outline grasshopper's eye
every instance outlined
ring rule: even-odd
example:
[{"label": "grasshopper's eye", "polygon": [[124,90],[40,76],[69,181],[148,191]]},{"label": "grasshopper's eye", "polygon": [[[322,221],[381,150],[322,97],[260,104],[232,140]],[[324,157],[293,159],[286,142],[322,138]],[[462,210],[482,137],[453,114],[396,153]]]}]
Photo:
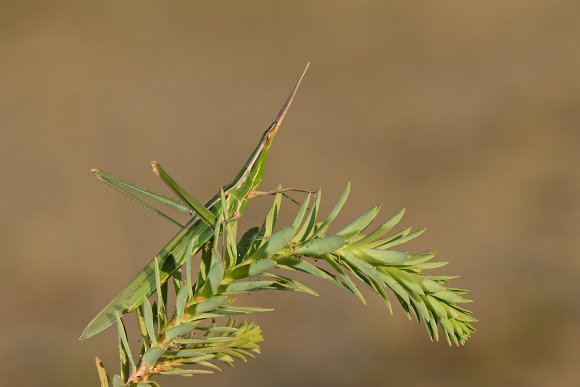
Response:
[{"label": "grasshopper's eye", "polygon": [[266,135],[265,141],[265,145],[269,145],[272,138],[272,131],[269,131]]}]

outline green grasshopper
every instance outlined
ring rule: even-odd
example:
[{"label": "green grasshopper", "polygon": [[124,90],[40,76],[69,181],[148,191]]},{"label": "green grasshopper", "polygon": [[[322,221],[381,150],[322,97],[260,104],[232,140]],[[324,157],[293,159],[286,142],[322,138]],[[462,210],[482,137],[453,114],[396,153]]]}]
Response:
[{"label": "green grasshopper", "polygon": [[[168,243],[88,325],[81,334],[80,339],[86,339],[102,331],[117,321],[117,317],[134,310],[142,304],[144,300],[156,291],[155,269],[158,264],[161,283],[167,281],[182,265],[186,260],[187,251],[193,246],[193,254],[199,251],[214,235],[213,228],[224,205],[228,214],[233,214],[233,218],[238,218],[243,212],[249,199],[266,193],[256,191],[263,177],[267,157],[274,138],[295,96],[299,86],[308,68],[308,64],[273,122],[263,134],[258,144],[243,167],[232,182],[223,187],[223,197],[220,191],[208,202],[204,205],[193,197],[177,184],[165,170],[156,162],[151,163],[153,170],[183,202],[132,184],[99,170],[93,170],[96,176],[106,183],[147,208],[179,226],[180,230]],[[193,217],[184,225],[133,195],[129,190],[142,194],[160,203]]]}]

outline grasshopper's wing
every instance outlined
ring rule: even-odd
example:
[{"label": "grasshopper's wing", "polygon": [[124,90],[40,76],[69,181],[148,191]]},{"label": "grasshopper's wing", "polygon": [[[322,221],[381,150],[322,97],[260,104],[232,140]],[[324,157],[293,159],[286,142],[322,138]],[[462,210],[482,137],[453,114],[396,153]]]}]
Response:
[{"label": "grasshopper's wing", "polygon": [[160,252],[152,261],[148,263],[110,303],[91,321],[81,334],[80,339],[86,339],[102,331],[117,321],[117,317],[133,310],[142,304],[143,300],[154,292],[156,288],[155,271],[155,265],[158,264],[160,271],[160,282],[164,283],[182,264],[185,260],[185,252],[189,241],[193,240],[194,254],[213,236],[213,230],[196,217],[178,232],[175,236]]}]

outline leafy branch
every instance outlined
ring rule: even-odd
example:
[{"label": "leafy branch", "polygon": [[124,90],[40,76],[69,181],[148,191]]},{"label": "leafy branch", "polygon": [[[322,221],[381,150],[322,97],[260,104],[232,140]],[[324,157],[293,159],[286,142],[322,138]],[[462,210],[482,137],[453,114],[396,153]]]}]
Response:
[{"label": "leafy branch", "polygon": [[[159,375],[177,375],[188,376],[220,370],[220,366],[233,364],[236,359],[245,361],[259,352],[259,343],[263,340],[260,329],[255,323],[237,320],[249,314],[272,310],[263,308],[236,305],[234,296],[241,293],[268,290],[280,290],[318,294],[292,277],[293,272],[299,271],[329,281],[366,302],[356,283],[361,283],[380,296],[392,314],[391,296],[395,298],[409,316],[423,323],[432,340],[438,340],[441,329],[450,345],[463,345],[474,331],[472,323],[476,321],[461,304],[469,302],[464,296],[468,291],[447,286],[448,282],[455,277],[428,274],[428,270],[444,266],[447,262],[433,262],[434,252],[412,253],[401,251],[399,246],[421,235],[424,230],[412,231],[410,227],[389,235],[402,218],[403,210],[370,232],[366,230],[377,216],[380,206],[373,207],[335,234],[327,235],[329,228],[340,212],[349,194],[349,184],[329,215],[322,220],[318,219],[322,192],[308,193],[292,224],[281,228],[276,227],[282,199],[291,188],[265,192],[258,191],[271,145],[294,98],[308,65],[273,121],[268,127],[239,173],[206,204],[202,204],[184,189],[156,162],[152,162],[153,170],[172,191],[178,199],[135,185],[97,169],[92,170],[98,178],[132,200],[179,227],[179,231],[165,246],[87,326],[81,335],[81,339],[92,337],[116,322],[119,336],[120,373],[110,378],[98,357],[96,363],[102,387],[160,386],[150,378]],[[250,228],[238,240],[237,227],[249,199],[275,193],[274,202],[261,227]],[[141,338],[140,356],[134,358],[122,317],[133,310],[136,314]],[[145,201],[141,196],[191,217],[184,225]],[[193,280],[192,258],[200,254],[197,278]],[[168,310],[169,282],[173,282],[172,311]]]},{"label": "leafy branch", "polygon": [[[322,192],[307,195],[291,225],[276,230],[283,193],[277,193],[272,206],[261,227],[250,228],[238,241],[236,217],[230,206],[224,204],[214,226],[214,235],[203,247],[196,281],[192,281],[193,242],[186,247],[186,263],[172,277],[175,293],[175,309],[168,313],[168,283],[161,281],[159,264],[155,261],[156,300],[147,299],[136,311],[141,339],[140,355],[137,362],[133,357],[122,318],[117,317],[121,371],[110,380],[98,357],[97,364],[102,386],[159,386],[149,379],[156,375],[177,375],[188,376],[220,370],[220,364],[233,365],[235,359],[245,361],[259,352],[259,343],[263,340],[259,326],[250,322],[237,322],[239,316],[272,310],[258,307],[237,306],[233,297],[237,294],[265,290],[280,290],[301,292],[317,295],[315,291],[292,278],[292,271],[300,271],[331,282],[366,302],[354,279],[363,284],[380,296],[392,314],[391,297],[395,297],[408,316],[424,324],[431,339],[438,340],[440,327],[449,344],[464,344],[474,331],[472,324],[475,320],[468,310],[458,305],[471,301],[463,297],[467,291],[447,286],[448,281],[456,277],[432,275],[425,271],[443,266],[448,262],[433,262],[434,252],[412,253],[395,249],[422,234],[424,230],[412,231],[410,227],[387,236],[403,217],[404,209],[370,232],[365,231],[378,215],[380,206],[373,207],[335,234],[327,235],[330,226],[340,212],[349,194],[349,184],[329,215],[323,220],[318,219]],[[229,203],[222,189],[221,202]]]}]

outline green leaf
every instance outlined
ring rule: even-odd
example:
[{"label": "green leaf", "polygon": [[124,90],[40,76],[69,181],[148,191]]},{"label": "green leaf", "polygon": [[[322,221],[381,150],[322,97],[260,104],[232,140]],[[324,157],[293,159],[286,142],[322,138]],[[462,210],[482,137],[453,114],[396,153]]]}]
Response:
[{"label": "green leaf", "polygon": [[247,281],[241,282],[237,281],[239,282],[234,282],[227,285],[223,285],[222,288],[221,293],[241,293],[264,288],[272,285],[275,281]]},{"label": "green leaf", "polygon": [[153,317],[152,309],[151,304],[148,298],[145,298],[143,306],[143,312],[145,324],[148,336],[152,346],[157,346],[156,333],[155,333]]},{"label": "green leaf", "polygon": [[194,252],[193,251],[193,237],[189,242],[187,246],[185,254],[186,258],[185,269],[185,279],[187,284],[188,296],[190,299],[193,295],[192,284],[192,257]]},{"label": "green leaf", "polygon": [[328,280],[338,287],[347,291],[353,293],[352,289],[337,279],[335,275],[306,261],[294,257],[286,256],[280,256],[275,258],[277,263],[278,263],[278,267],[282,269],[297,270],[316,276],[316,277]]},{"label": "green leaf", "polygon": [[308,238],[314,230],[316,223],[317,217],[319,210],[321,198],[321,191],[322,190],[318,189],[315,194],[316,200],[312,210],[309,215],[308,219],[303,225],[297,233],[293,239],[293,241],[302,241]]},{"label": "green leaf", "polygon": [[256,313],[269,312],[274,310],[270,308],[254,307],[231,306],[224,306],[219,309],[219,313],[223,315],[230,315],[232,316],[242,314]]},{"label": "green leaf", "polygon": [[192,376],[198,374],[212,374],[215,372],[207,370],[189,369],[175,369],[177,370],[159,372],[162,375],[173,375],[188,376]]},{"label": "green leaf", "polygon": [[379,246],[384,245],[390,242],[404,237],[410,233],[411,229],[411,227],[406,227],[406,228],[399,232],[399,233],[392,235],[380,240],[378,240],[371,242],[366,243],[365,247],[370,248],[376,248]]},{"label": "green leaf", "polygon": [[277,232],[263,245],[251,255],[248,259],[259,260],[268,259],[272,257],[288,244],[296,232],[296,228],[293,226],[288,226]]},{"label": "green leaf", "polygon": [[405,243],[419,236],[425,232],[427,228],[423,228],[405,236],[389,242],[379,245],[378,248],[383,249],[388,249],[395,246]]},{"label": "green leaf", "polygon": [[270,259],[261,259],[250,264],[246,264],[232,268],[232,269],[228,275],[228,278],[235,279],[241,279],[251,277],[262,273],[272,269],[276,266],[276,262]]},{"label": "green leaf", "polygon": [[176,326],[169,329],[165,332],[165,341],[169,341],[179,336],[182,336],[187,334],[193,331],[195,327],[193,323],[185,323]]},{"label": "green leaf", "polygon": [[218,371],[222,371],[222,369],[218,366],[208,361],[202,361],[197,363],[198,365],[213,369],[214,370]]},{"label": "green leaf", "polygon": [[204,345],[218,343],[224,343],[231,342],[239,339],[235,337],[207,337],[209,338],[197,339],[176,339],[175,342],[179,344],[191,345],[196,344],[202,344]]},{"label": "green leaf", "polygon": [[319,294],[312,289],[296,280],[288,277],[277,275],[270,273],[265,273],[265,276],[276,279],[277,281],[271,285],[274,289],[287,290],[295,291],[309,294],[315,296],[319,296]]},{"label": "green leaf", "polygon": [[[444,287],[444,286],[438,283],[437,282],[425,277],[426,278],[422,278],[420,283],[421,287],[427,291],[427,292],[440,294],[449,290]],[[457,298],[461,298],[461,297],[457,295]]]},{"label": "green leaf", "polygon": [[247,255],[250,248],[255,242],[257,236],[260,230],[258,227],[253,227],[246,231],[238,243],[238,257],[236,263],[240,263]]},{"label": "green leaf", "polygon": [[346,274],[337,261],[335,257],[331,254],[326,254],[322,256],[325,261],[330,264],[333,269],[337,272],[342,281],[341,283],[350,291],[358,297],[364,305],[366,305],[366,301],[359,289],[356,286],[350,277]]},{"label": "green leaf", "polygon": [[222,296],[215,296],[199,303],[195,304],[191,307],[193,311],[189,314],[199,314],[209,312],[214,310],[224,304],[226,297]]},{"label": "green leaf", "polygon": [[233,327],[229,326],[215,326],[203,327],[199,326],[201,327],[196,327],[197,330],[208,331],[208,332],[219,333],[233,333],[238,331],[238,328]]},{"label": "green leaf", "polygon": [[313,236],[324,236],[330,225],[338,215],[347,199],[350,191],[350,182],[348,182],[342,194],[337,203],[331,212],[325,220],[317,226]]},{"label": "green leaf", "polygon": [[165,354],[165,349],[160,347],[151,347],[143,356],[141,361],[145,366],[150,367],[156,363],[159,358]]},{"label": "green leaf", "polygon": [[[432,259],[437,254],[434,252],[429,251],[424,253],[416,254],[411,254],[408,261],[404,264],[407,265],[414,265],[412,266],[420,265]],[[439,263],[441,262],[436,262]]]},{"label": "green leaf", "polygon": [[210,269],[208,273],[207,279],[209,282],[211,287],[211,291],[212,295],[217,293],[218,287],[223,279],[224,275],[224,265],[221,257],[219,253],[216,249],[212,249],[212,261]]},{"label": "green leaf", "polygon": [[447,317],[447,313],[445,308],[442,303],[435,298],[430,295],[426,295],[424,298],[425,302],[434,313],[435,315],[439,317],[439,321],[441,324],[441,319],[446,319]]},{"label": "green leaf", "polygon": [[221,353],[216,355],[216,360],[218,360],[230,365],[234,362],[234,359],[229,355]]},{"label": "green leaf", "polygon": [[379,271],[383,280],[390,289],[407,304],[411,303],[410,302],[409,296],[407,292],[403,286],[392,276],[388,268],[380,268]]},{"label": "green leaf", "polygon": [[383,224],[375,229],[375,230],[365,237],[358,241],[350,244],[353,246],[361,246],[373,241],[378,238],[390,231],[393,227],[397,225],[402,218],[406,210],[403,207],[398,213]]},{"label": "green leaf", "polygon": [[189,294],[189,286],[186,282],[185,286],[182,286],[178,293],[176,297],[176,314],[178,319],[182,319],[184,315],[186,303],[187,303]]},{"label": "green leaf", "polygon": [[312,239],[298,245],[296,247],[293,253],[297,255],[316,257],[326,254],[331,253],[343,247],[346,243],[345,239],[341,236],[336,235],[334,236],[317,239]]},{"label": "green leaf", "polygon": [[413,273],[398,269],[399,268],[392,268],[390,272],[397,280],[400,283],[411,292],[418,293],[416,294],[424,295],[425,293],[421,284],[421,280],[422,280],[421,276],[417,275]]},{"label": "green leaf", "polygon": [[363,231],[374,219],[377,215],[380,209],[380,206],[375,206],[364,213],[357,219],[342,230],[335,234],[343,237],[347,240],[353,237]]},{"label": "green leaf", "polygon": [[113,387],[123,387],[124,385],[123,379],[118,375],[114,375],[112,379],[112,383]]},{"label": "green leaf", "polygon": [[225,262],[227,263],[226,267],[230,267],[236,264],[237,260],[237,246],[236,242],[237,232],[237,221],[228,221],[224,228],[225,233],[226,247]]},{"label": "green leaf", "polygon": [[296,216],[292,226],[297,230],[298,230],[307,211],[310,200],[311,195],[312,194],[308,193]]},{"label": "green leaf", "polygon": [[165,293],[162,288],[163,285],[160,279],[160,270],[158,261],[156,256],[155,261],[155,277],[157,293],[157,320],[159,324],[160,331],[165,326],[167,319],[165,304],[164,299],[165,299],[164,294]]},{"label": "green leaf", "polygon": [[[219,249],[219,245],[221,229],[223,223],[221,218],[220,217],[216,217],[216,222],[214,226],[213,243],[213,248],[215,249]],[[223,211],[226,211],[225,210],[222,204],[222,209],[221,216],[223,216],[224,215]]]},{"label": "green leaf", "polygon": [[282,199],[282,194],[278,193],[275,197],[273,204],[264,222],[261,227],[258,235],[256,238],[255,242],[245,255],[250,255],[266,242],[271,236],[277,223],[278,218]]},{"label": "green leaf", "polygon": [[140,333],[142,338],[141,343],[141,356],[148,349],[150,345],[148,336],[142,311],[142,307],[140,307],[136,309],[136,311],[137,319]]},{"label": "green leaf", "polygon": [[127,380],[131,372],[134,372],[136,369],[135,363],[131,353],[131,350],[127,340],[126,331],[124,324],[118,314],[117,319],[119,342],[119,349],[121,365],[121,376],[123,380]]},{"label": "green leaf", "polygon": [[409,255],[403,252],[391,250],[381,250],[365,248],[354,249],[353,252],[354,254],[368,262],[375,265],[396,265],[404,263],[409,260]]},{"label": "green leaf", "polygon": [[177,357],[180,358],[196,358],[202,356],[206,356],[206,354],[205,353],[195,349],[184,349],[186,350],[181,350],[174,352],[170,352],[171,356]]},{"label": "green leaf", "polygon": [[377,283],[383,283],[382,279],[378,271],[371,265],[368,262],[364,261],[351,252],[347,250],[340,254],[342,258],[359,270],[367,276]]}]

